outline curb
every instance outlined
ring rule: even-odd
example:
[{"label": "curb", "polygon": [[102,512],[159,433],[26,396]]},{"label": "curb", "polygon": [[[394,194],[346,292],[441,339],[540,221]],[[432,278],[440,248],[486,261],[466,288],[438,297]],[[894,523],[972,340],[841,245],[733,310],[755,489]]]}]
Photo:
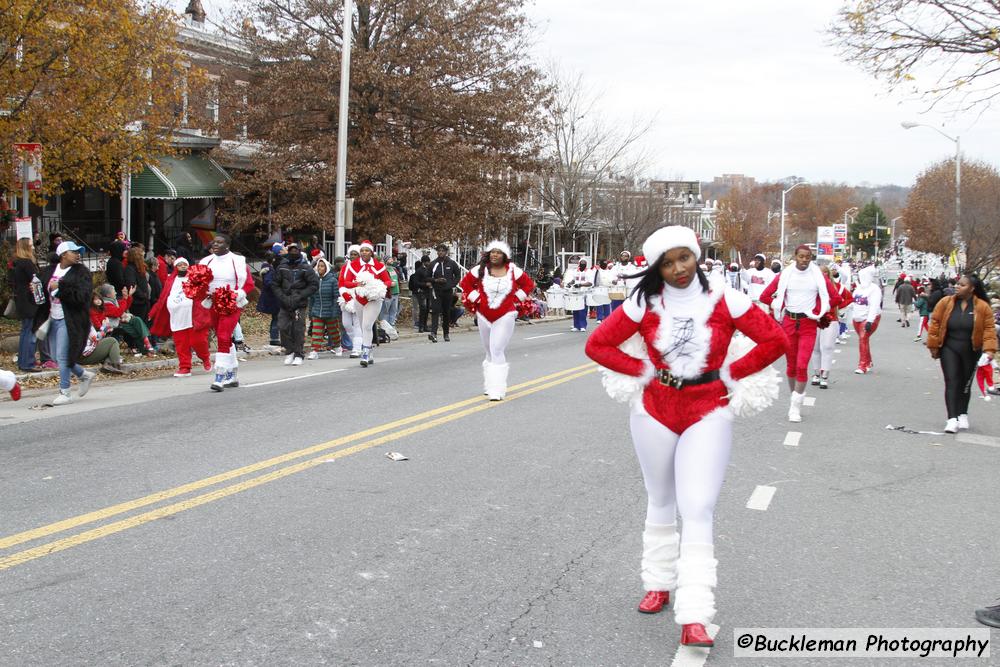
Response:
[{"label": "curb", "polygon": [[[121,379],[136,371],[177,368],[178,360],[174,357],[149,361],[126,363],[122,363],[123,376],[115,376]],[[58,378],[59,374],[58,370],[48,370],[36,373],[22,373],[16,375],[18,382],[30,379],[45,379]],[[537,323],[545,323],[571,319],[571,316],[553,316],[533,321],[517,321],[516,326],[531,326]],[[280,356],[280,353],[273,353],[269,350],[259,349],[254,349],[240,355],[250,359],[274,356]],[[421,338],[426,338],[426,333],[406,332],[400,332],[398,340],[409,340]],[[478,330],[475,326],[466,325],[451,330],[458,332],[470,332]],[[85,370],[92,368],[99,373],[99,366],[84,366]]]}]

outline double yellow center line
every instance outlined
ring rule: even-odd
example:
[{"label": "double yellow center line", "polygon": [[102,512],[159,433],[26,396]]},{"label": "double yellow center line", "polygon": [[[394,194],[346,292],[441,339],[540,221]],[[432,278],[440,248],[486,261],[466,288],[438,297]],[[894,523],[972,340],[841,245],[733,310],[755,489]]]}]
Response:
[{"label": "double yellow center line", "polygon": [[[267,473],[212,490],[205,493],[29,548],[0,558],[0,570],[6,569],[218,500],[309,469],[323,463],[345,457],[414,434],[424,431],[503,404],[480,396],[447,405],[312,446],[179,486],[26,531],[0,538],[0,550],[47,537],[163,502],[277,466],[281,466]],[[589,363],[538,378],[509,388],[506,401],[515,400],[595,372],[598,367]],[[390,433],[343,448],[339,447],[386,432]]]}]

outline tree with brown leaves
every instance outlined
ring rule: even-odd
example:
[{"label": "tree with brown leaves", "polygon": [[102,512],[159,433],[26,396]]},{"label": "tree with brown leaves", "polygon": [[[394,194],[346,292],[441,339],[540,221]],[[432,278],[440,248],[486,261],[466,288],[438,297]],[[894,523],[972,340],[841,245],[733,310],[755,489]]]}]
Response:
[{"label": "tree with brown leaves", "polygon": [[776,212],[780,209],[774,202],[779,202],[782,186],[778,184],[761,184],[747,187],[741,186],[734,187],[718,200],[717,229],[718,238],[725,252],[736,251],[745,265],[756,253],[777,254],[779,245],[779,223]]},{"label": "tree with brown leaves", "polygon": [[[354,198],[355,233],[373,237],[386,233],[423,243],[478,235],[478,230],[508,222],[519,190],[514,173],[533,170],[540,143],[541,107],[546,91],[528,56],[528,24],[523,12],[524,0],[359,0],[353,21],[348,162],[348,196]],[[284,228],[333,228],[338,96],[343,20],[340,0],[246,0],[243,38],[256,59],[249,88],[245,120],[252,136],[264,145],[250,172],[234,180],[234,191],[246,197],[234,221],[242,228],[259,224],[270,192],[275,209],[274,222]]]},{"label": "tree with brown leaves", "polygon": [[[995,268],[1000,260],[1000,173],[993,165],[980,161],[962,159],[961,233],[966,245],[966,268],[975,271]],[[909,237],[907,246],[915,250],[948,255],[953,250],[952,237],[955,226],[955,159],[948,159],[931,165],[918,176],[903,213],[903,222]]]}]

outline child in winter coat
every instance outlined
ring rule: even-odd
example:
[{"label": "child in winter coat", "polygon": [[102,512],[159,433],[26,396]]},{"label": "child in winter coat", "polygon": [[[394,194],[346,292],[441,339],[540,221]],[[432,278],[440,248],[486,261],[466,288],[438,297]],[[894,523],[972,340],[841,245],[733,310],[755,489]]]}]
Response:
[{"label": "child in winter coat", "polygon": [[310,332],[312,350],[306,358],[312,360],[318,359],[319,353],[326,345],[328,336],[335,356],[342,356],[340,324],[341,314],[338,300],[339,294],[337,273],[325,258],[319,258],[316,263],[316,271],[319,278],[319,289],[309,298]]},{"label": "child in winter coat", "polygon": [[118,300],[115,288],[108,283],[97,288],[90,312],[92,327],[99,332],[105,327],[111,329],[113,336],[123,338],[136,355],[141,357],[144,352],[147,356],[155,356],[155,352],[149,338],[149,330],[142,318],[133,316],[129,309],[132,304],[133,287],[124,288],[123,297]]}]

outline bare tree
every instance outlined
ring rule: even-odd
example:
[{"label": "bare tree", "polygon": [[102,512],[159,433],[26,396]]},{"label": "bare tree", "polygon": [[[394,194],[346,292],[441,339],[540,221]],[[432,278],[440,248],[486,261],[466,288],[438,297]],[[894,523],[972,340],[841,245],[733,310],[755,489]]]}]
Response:
[{"label": "bare tree", "polygon": [[905,87],[930,102],[932,107],[945,98],[952,98],[960,110],[988,104],[1000,94],[1000,5],[996,0],[852,0],[845,2],[829,32],[841,49],[842,56],[889,85],[890,89]]},{"label": "bare tree", "polygon": [[633,173],[618,178],[616,183],[605,190],[599,215],[609,223],[610,232],[621,241],[621,250],[629,250],[635,254],[637,248],[644,238],[663,222],[665,201],[645,180],[641,180],[637,174]]},{"label": "bare tree", "polygon": [[612,178],[638,171],[646,160],[639,144],[652,126],[652,120],[644,121],[636,119],[626,124],[616,123],[603,117],[598,108],[600,97],[588,88],[580,75],[570,77],[561,73],[556,66],[550,66],[549,74],[554,96],[548,108],[548,142],[545,167],[541,176],[541,199],[546,208],[554,213],[565,231],[574,238],[595,214],[598,192],[604,189]]}]

